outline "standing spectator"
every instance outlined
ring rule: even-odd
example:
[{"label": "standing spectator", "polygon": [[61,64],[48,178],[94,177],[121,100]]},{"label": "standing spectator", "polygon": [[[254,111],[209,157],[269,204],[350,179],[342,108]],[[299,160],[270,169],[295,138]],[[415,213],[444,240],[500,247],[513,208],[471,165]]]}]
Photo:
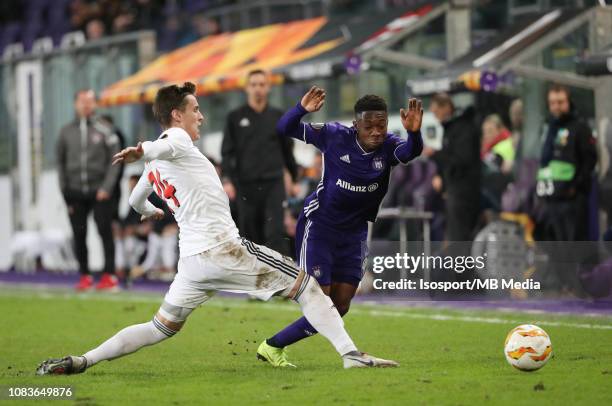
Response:
[{"label": "standing spectator", "polygon": [[461,114],[456,114],[453,102],[448,94],[442,93],[432,96],[430,110],[444,127],[443,148],[432,157],[438,166],[438,171],[442,176],[435,176],[432,182],[433,187],[438,191],[444,190],[446,198],[446,241],[470,241],[478,219],[480,203],[481,165],[479,158],[480,148],[480,140],[479,131],[474,122],[474,109],[470,107]]},{"label": "standing spectator", "polygon": [[248,74],[246,87],[247,103],[230,113],[227,117],[222,146],[222,168],[224,188],[230,199],[237,201],[238,219],[239,227],[244,237],[258,244],[264,244],[284,254],[288,254],[288,243],[284,240],[283,211],[283,202],[286,196],[283,178],[283,171],[286,166],[294,182],[297,174],[297,167],[292,150],[293,142],[287,137],[280,137],[276,130],[276,124],[284,113],[278,109],[268,105],[268,99],[270,84],[267,73],[261,70],[254,70]]},{"label": "standing spectator", "polygon": [[504,125],[499,115],[495,114],[491,114],[485,118],[482,124],[481,159],[487,163],[494,164],[501,169],[503,162],[514,160],[514,150],[511,138],[511,133]]},{"label": "standing spectator", "polygon": [[560,85],[554,85],[548,90],[547,98],[550,115],[545,139],[542,147],[536,192],[543,202],[544,226],[544,239],[552,241],[587,241],[587,202],[592,180],[592,175],[597,159],[595,144],[591,129],[578,117],[571,102],[569,89]]},{"label": "standing spectator", "polygon": [[511,169],[514,158],[514,149],[510,131],[504,125],[499,115],[495,114],[491,114],[485,118],[482,124],[481,159],[483,163],[482,180],[481,209],[486,210],[492,209],[495,212],[501,212],[501,197],[508,184],[512,179],[509,173]]},{"label": "standing spectator", "polygon": [[75,104],[76,118],[61,130],[57,145],[57,161],[60,185],[67,206],[74,237],[75,249],[81,277],[76,290],[85,290],[93,287],[93,280],[88,267],[88,254],[86,242],[88,214],[93,210],[95,221],[103,243],[105,262],[103,276],[95,288],[102,289],[114,289],[118,287],[117,280],[114,274],[114,245],[111,225],[114,207],[112,199],[120,169],[118,166],[111,166],[113,155],[120,151],[118,137],[108,126],[94,117],[96,105],[94,92],[88,88],[77,92],[75,96]]},{"label": "standing spectator", "polygon": [[85,32],[88,41],[93,41],[98,40],[104,37],[106,33],[106,29],[104,23],[101,19],[91,19],[86,25]]}]

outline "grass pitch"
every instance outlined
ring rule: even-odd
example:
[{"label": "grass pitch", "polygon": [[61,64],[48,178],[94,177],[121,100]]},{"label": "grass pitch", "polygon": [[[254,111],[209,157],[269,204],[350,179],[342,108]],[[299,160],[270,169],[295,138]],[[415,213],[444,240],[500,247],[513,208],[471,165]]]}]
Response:
[{"label": "grass pitch", "polygon": [[[84,353],[127,325],[150,320],[161,302],[161,296],[126,293],[111,296],[92,294],[78,296],[70,292],[20,290],[1,288],[0,301],[4,324],[0,339],[0,385],[74,386],[76,400],[51,402],[55,404],[100,405],[151,404],[283,404],[287,405],[316,404],[435,404],[461,405],[478,404],[612,404],[612,319],[501,312],[464,312],[438,309],[355,306],[345,319],[347,327],[360,349],[400,361],[399,369],[343,370],[341,361],[329,343],[319,335],[290,347],[290,360],[300,367],[294,370],[276,369],[254,358],[259,342],[299,316],[299,306],[288,302],[254,303],[240,299],[214,298],[192,314],[183,330],[173,338],[118,360],[101,363],[82,375],[39,377],[34,375],[35,368],[44,358]],[[537,323],[551,335],[554,357],[542,370],[530,373],[519,372],[506,363],[502,351],[504,338],[510,329],[521,323]],[[43,404],[42,400],[18,400],[16,404]]]}]

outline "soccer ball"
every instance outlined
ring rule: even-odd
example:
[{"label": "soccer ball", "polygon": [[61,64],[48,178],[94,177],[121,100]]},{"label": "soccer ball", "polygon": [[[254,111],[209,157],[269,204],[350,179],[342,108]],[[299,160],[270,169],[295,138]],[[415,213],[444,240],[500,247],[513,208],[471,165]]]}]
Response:
[{"label": "soccer ball", "polygon": [[533,371],[539,369],[547,363],[552,354],[552,348],[551,341],[547,333],[537,325],[525,324],[512,329],[508,334],[505,341],[504,354],[509,364],[518,369],[524,371]]}]

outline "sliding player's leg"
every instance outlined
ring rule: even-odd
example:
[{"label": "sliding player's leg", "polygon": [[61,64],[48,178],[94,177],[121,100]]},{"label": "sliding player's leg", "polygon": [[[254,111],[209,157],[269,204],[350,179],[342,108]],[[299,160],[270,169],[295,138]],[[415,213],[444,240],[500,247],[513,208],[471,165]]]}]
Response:
[{"label": "sliding player's leg", "polygon": [[58,374],[71,374],[80,373],[100,362],[106,360],[112,360],[130,354],[144,347],[159,343],[175,335],[183,326],[190,313],[197,307],[209,299],[213,293],[200,284],[184,276],[184,263],[181,259],[179,263],[179,272],[170,287],[160,308],[151,321],[126,327],[95,348],[80,356],[68,356],[57,359],[49,359],[40,364],[36,371],[37,375]]},{"label": "sliding player's leg", "polygon": [[303,314],[311,325],[322,335],[330,341],[338,353],[342,356],[344,368],[381,367],[395,367],[400,365],[394,361],[378,358],[358,351],[349,335],[344,328],[344,324],[330,297],[324,294],[315,279],[305,274],[304,281],[300,282],[301,287],[293,298],[300,304]]},{"label": "sliding player's leg", "polygon": [[[253,259],[257,260],[252,264],[248,264],[251,268],[251,276],[250,281],[244,272],[230,272],[236,268],[228,268],[226,275],[236,275],[226,277],[225,284],[230,283],[241,286],[240,290],[235,288],[231,291],[248,293],[265,300],[274,295],[279,295],[291,298],[299,304],[306,319],[313,328],[330,341],[336,350],[343,358],[345,368],[358,367],[389,366],[398,366],[395,362],[369,356],[358,351],[352,340],[344,328],[344,324],[341,317],[331,299],[323,292],[316,279],[305,273],[294,265],[291,259],[265,247],[256,245],[246,240],[242,240],[242,244],[250,254],[247,262]],[[232,249],[233,257],[248,258],[236,249]],[[225,287],[215,285],[218,290],[229,290]]]},{"label": "sliding player's leg", "polygon": [[[296,256],[298,260],[298,264],[307,274],[316,279],[324,293],[329,296],[331,287],[331,278],[334,244],[334,240],[326,230],[320,230],[308,219],[303,214],[299,217],[296,229]],[[286,360],[286,353],[283,348],[307,337],[316,334],[316,330],[306,319],[302,317],[262,343],[258,350],[259,357],[267,358],[269,362],[276,366],[285,366]]]},{"label": "sliding player's leg", "polygon": [[[340,315],[344,316],[348,311],[352,300],[362,276],[362,259],[364,255],[362,248],[362,236],[359,232],[355,236],[344,235],[344,241],[338,241],[341,237],[332,230],[316,225],[302,216],[299,220],[296,232],[296,237],[301,238],[302,243],[297,251],[297,255],[300,260],[300,265],[310,275],[317,279],[324,293],[330,296]],[[276,366],[284,366],[289,363],[284,348],[298,341],[316,334],[317,330],[308,322],[307,318],[302,317],[262,343],[258,349],[258,354],[262,357],[268,358],[270,363]]]}]

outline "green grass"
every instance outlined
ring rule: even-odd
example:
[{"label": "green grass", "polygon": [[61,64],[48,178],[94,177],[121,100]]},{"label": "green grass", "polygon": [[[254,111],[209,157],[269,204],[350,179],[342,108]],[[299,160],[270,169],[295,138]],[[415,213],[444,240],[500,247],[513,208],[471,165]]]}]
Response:
[{"label": "green grass", "polygon": [[[360,349],[401,362],[399,369],[363,370],[343,370],[340,360],[329,343],[317,335],[290,348],[290,359],[300,367],[295,370],[278,370],[256,360],[255,351],[259,342],[299,316],[299,306],[287,302],[253,303],[238,299],[214,298],[191,316],[183,331],[171,339],[119,360],[101,363],[82,375],[41,377],[34,376],[34,369],[45,357],[84,353],[127,325],[149,320],[158,308],[161,297],[124,293],[114,296],[77,296],[65,292],[0,290],[4,332],[0,334],[0,385],[73,385],[77,401],[57,402],[51,404],[73,403],[78,405],[159,404],[281,404],[290,405],[313,404],[438,404],[459,405],[482,404],[612,404],[612,319],[498,312],[466,312],[423,308],[409,309],[385,307],[356,306],[346,318],[346,325]],[[550,333],[555,357],[541,370],[530,373],[519,372],[507,365],[501,348],[507,332],[518,323],[536,322]],[[40,404],[44,402],[21,400],[15,404]]]}]

